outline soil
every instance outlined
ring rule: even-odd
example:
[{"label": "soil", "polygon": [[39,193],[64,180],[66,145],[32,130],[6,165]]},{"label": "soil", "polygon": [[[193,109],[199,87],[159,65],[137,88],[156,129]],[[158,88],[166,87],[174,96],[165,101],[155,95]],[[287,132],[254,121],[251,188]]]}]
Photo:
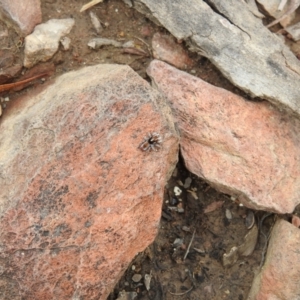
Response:
[{"label": "soil", "polygon": [[[265,212],[254,212],[255,221],[261,230],[253,253],[246,257],[241,257],[232,266],[224,267],[222,261],[223,255],[233,247],[242,244],[246,235],[250,231],[244,223],[251,210],[242,206],[229,196],[219,193],[185,168],[183,160],[181,158],[177,167],[166,187],[159,232],[154,242],[142,253],[138,254],[110,295],[108,299],[117,299],[120,291],[135,292],[136,299],[246,299],[255,273],[258,271],[265,252],[266,240],[262,230],[267,235],[274,222],[274,214],[264,219]],[[136,48],[145,51],[150,56],[142,56],[124,53],[122,49],[109,46],[96,50],[89,49],[87,44],[90,39],[98,36],[92,23],[88,12],[79,13],[80,8],[88,1],[60,0],[42,0],[43,23],[53,18],[75,18],[75,25],[69,36],[72,42],[70,50],[64,52],[62,45],[50,62],[54,65],[55,71],[52,77],[90,65],[105,63],[127,64],[143,78],[148,80],[145,70],[152,59],[151,40],[154,33],[159,32],[169,34],[165,29],[156,25],[132,8],[127,7],[121,0],[110,0],[99,4],[90,9],[98,16],[104,29],[99,36],[120,41],[134,41]],[[194,66],[186,71],[210,83],[247,97],[244,93],[235,87],[205,58],[189,52],[190,57],[194,62]],[[0,39],[0,48],[14,54],[11,65],[22,64],[24,50],[23,39],[10,27],[8,37]],[[4,115],[15,98],[27,93],[44,82],[37,80],[33,86],[19,92],[1,93],[2,97],[9,97],[10,101],[2,104]],[[144,279],[147,274],[151,277],[149,290],[145,287]],[[132,277],[136,274],[142,275],[140,282],[133,282]],[[210,213],[204,210],[211,204],[216,206]],[[127,293],[122,299],[134,299],[133,294]],[[182,191],[181,195],[175,196],[174,187]],[[192,180],[190,185],[184,187],[187,177]],[[0,31],[6,27],[0,21]],[[14,80],[18,81],[22,78],[15,76]],[[52,68],[48,63],[45,68]],[[21,70],[23,75],[26,70]]]}]

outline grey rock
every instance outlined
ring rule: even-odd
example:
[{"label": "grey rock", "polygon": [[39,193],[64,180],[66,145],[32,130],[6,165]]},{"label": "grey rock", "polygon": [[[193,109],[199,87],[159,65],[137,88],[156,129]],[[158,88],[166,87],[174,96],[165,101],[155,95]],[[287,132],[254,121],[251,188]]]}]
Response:
[{"label": "grey rock", "polygon": [[294,41],[299,41],[300,39],[300,22],[299,22],[294,25],[290,26],[284,29],[291,35],[291,36]]},{"label": "grey rock", "polygon": [[266,99],[278,106],[296,114],[300,118],[300,98],[299,94],[300,80],[300,63],[292,53],[277,36],[264,27],[261,21],[252,14],[245,3],[241,1],[224,1],[216,0],[210,1],[211,5],[201,0],[190,0],[186,1],[174,0],[134,0],[134,7],[159,23],[172,33],[177,39],[185,40],[191,50],[209,58],[214,65],[234,84],[254,97]]},{"label": "grey rock", "polygon": [[57,51],[59,46],[59,42],[62,37],[68,34],[71,30],[75,22],[74,19],[68,18],[70,19],[52,19],[46,22],[35,27],[34,32],[25,38],[25,51],[24,66],[29,68],[42,61],[46,61],[50,59]]}]

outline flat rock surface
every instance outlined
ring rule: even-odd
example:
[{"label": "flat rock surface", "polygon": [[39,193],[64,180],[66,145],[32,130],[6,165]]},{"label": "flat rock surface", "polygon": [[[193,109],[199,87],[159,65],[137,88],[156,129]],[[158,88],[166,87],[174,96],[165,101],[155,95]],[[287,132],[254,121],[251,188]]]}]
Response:
[{"label": "flat rock surface", "polygon": [[16,23],[23,34],[26,35],[32,32],[34,28],[37,24],[41,23],[42,19],[42,16],[40,0],[28,0],[24,1],[10,0],[0,0],[0,10],[2,6],[2,8],[4,13],[8,15],[10,19]]},{"label": "flat rock surface", "polygon": [[200,79],[178,70],[165,63],[156,60],[151,63],[148,69],[148,74],[153,80],[155,85],[171,105],[175,120],[181,136],[180,142],[182,154],[187,168],[192,172],[205,180],[222,192],[233,195],[248,207],[282,213],[290,213],[300,201],[300,124],[299,120],[281,112],[267,102],[251,102],[226,90],[213,86]]},{"label": "flat rock surface", "polygon": [[[0,279],[0,299],[105,299],[135,255],[149,245],[156,235],[160,218],[164,186],[177,161],[178,155],[178,140],[170,118],[170,109],[165,106],[162,97],[128,66],[112,65],[97,65],[63,75],[37,96],[19,100],[4,116],[0,125],[0,183],[2,187],[0,195],[0,270],[5,276]],[[163,139],[161,150],[143,153],[138,147],[147,133],[157,131]]]},{"label": "flat rock surface", "polygon": [[185,1],[175,0],[134,0],[134,7],[143,12],[150,18],[155,19],[179,40],[185,40],[192,50],[209,58],[214,65],[234,84],[254,97],[266,99],[278,106],[296,114],[300,117],[300,102],[299,98],[300,76],[300,64],[297,59],[276,35],[263,26],[262,22],[251,13],[245,2],[232,0],[228,1],[215,0],[211,1],[191,0]]},{"label": "flat rock surface", "polygon": [[283,220],[278,220],[274,225],[268,247],[265,263],[260,273],[255,278],[251,290],[247,299],[251,300],[260,299],[281,299],[298,300],[300,293],[300,251],[299,253],[300,245],[300,230],[293,225]]}]

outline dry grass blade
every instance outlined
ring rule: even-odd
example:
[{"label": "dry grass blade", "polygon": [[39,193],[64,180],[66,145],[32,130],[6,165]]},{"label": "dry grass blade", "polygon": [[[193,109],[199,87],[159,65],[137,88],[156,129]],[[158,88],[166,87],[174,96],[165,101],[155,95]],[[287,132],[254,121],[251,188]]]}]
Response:
[{"label": "dry grass blade", "polygon": [[88,3],[82,6],[82,9],[81,7],[80,12],[82,12],[99,3],[103,2],[103,0],[93,0]]}]

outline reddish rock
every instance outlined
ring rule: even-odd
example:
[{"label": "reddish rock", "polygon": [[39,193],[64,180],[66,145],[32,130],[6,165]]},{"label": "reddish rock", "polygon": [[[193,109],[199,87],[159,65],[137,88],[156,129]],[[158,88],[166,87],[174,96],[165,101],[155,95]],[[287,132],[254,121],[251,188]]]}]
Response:
[{"label": "reddish rock", "polygon": [[211,85],[200,79],[178,70],[160,61],[153,61],[148,68],[148,73],[153,79],[158,89],[163,93],[170,104],[181,136],[181,151],[188,169],[202,178],[221,191],[235,196],[245,205],[251,208],[268,210],[281,213],[290,213],[300,201],[300,121],[284,113],[279,111],[267,102],[251,102],[228,91]]},{"label": "reddish rock", "polygon": [[267,299],[286,300],[298,300],[300,293],[300,250],[300,230],[291,224],[281,219],[275,223],[273,228],[264,265],[259,274],[255,278],[247,300],[263,300]]},{"label": "reddish rock", "polygon": [[0,0],[0,8],[2,7],[4,11],[10,18],[13,21],[17,24],[23,34],[27,35],[31,33],[37,24],[41,23],[42,19],[41,7],[40,0],[28,0],[24,1],[8,0]]},{"label": "reddish rock", "polygon": [[[0,270],[5,276],[0,278],[0,294],[6,293],[5,299],[105,299],[135,255],[149,245],[156,235],[160,218],[165,183],[175,166],[178,154],[178,142],[168,108],[159,94],[127,66],[115,65],[98,65],[63,75],[52,85],[38,95],[18,102],[5,114],[0,125],[0,164],[1,168],[0,185]],[[138,147],[147,133],[152,131],[158,132],[163,140],[161,149],[156,152],[143,152]]]},{"label": "reddish rock", "polygon": [[172,36],[166,35],[160,33],[156,33],[153,37],[152,42],[153,56],[158,59],[162,60],[171,64],[181,69],[185,69],[193,66],[193,61],[189,57],[187,53],[181,45],[177,43]]}]

